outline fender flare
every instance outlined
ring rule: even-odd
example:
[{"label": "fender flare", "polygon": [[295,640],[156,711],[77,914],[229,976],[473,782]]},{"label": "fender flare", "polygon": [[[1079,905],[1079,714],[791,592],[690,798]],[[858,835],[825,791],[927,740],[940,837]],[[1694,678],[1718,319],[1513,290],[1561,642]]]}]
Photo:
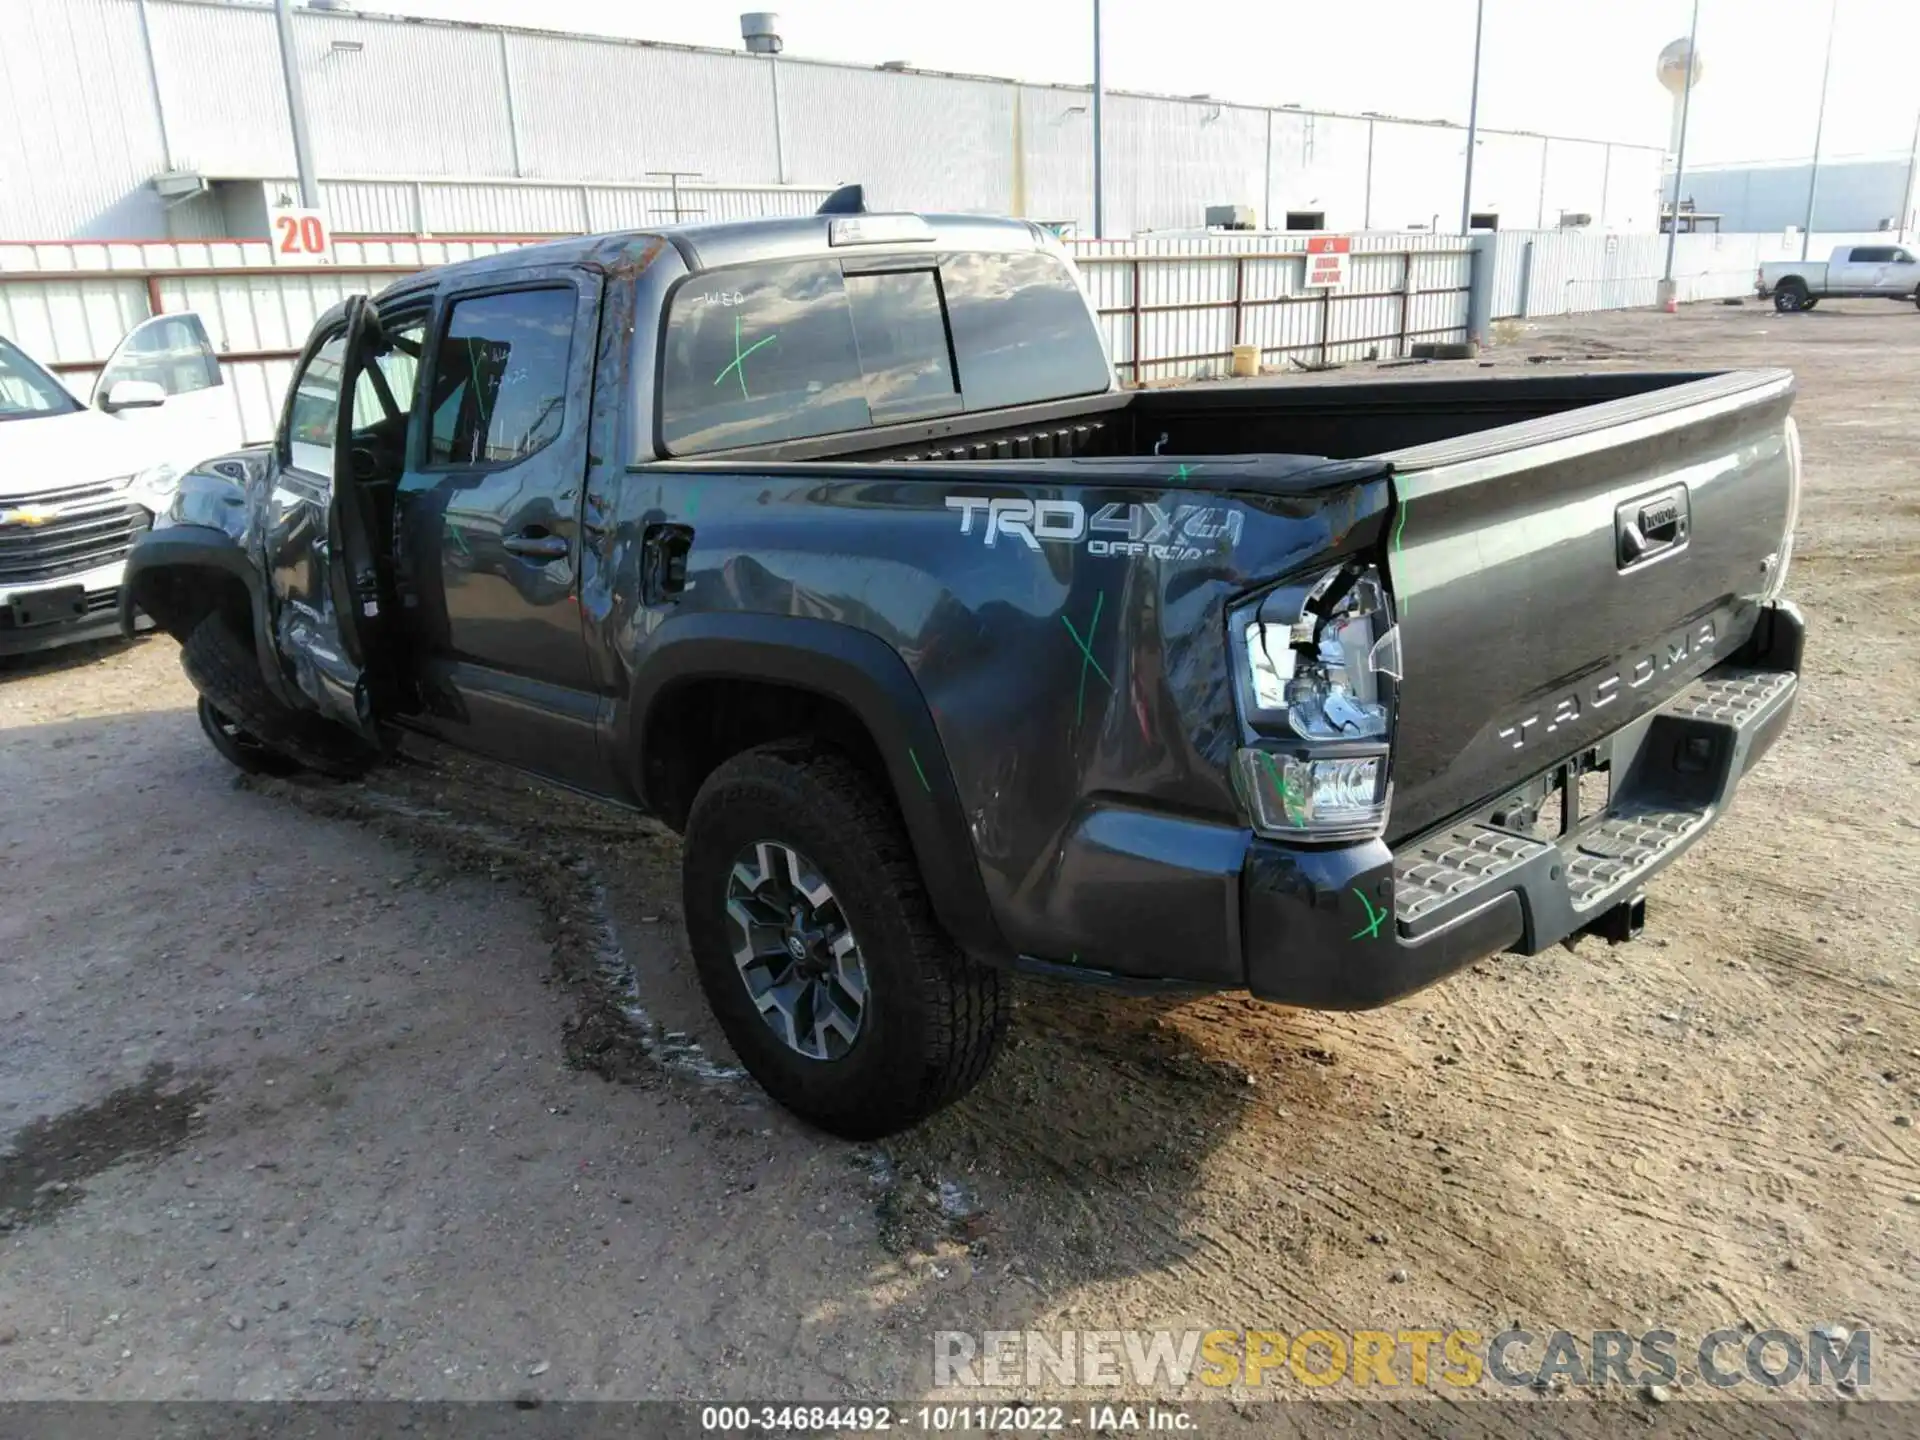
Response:
[{"label": "fender flare", "polygon": [[208,525],[178,524],[142,535],[127,558],[120,594],[119,617],[123,633],[130,633],[142,578],[162,571],[188,569],[213,570],[240,582],[248,593],[254,644],[263,679],[276,698],[293,709],[310,710],[312,704],[290,686],[281,667],[272,634],[265,579],[230,533]]},{"label": "fender flare", "polygon": [[615,719],[614,738],[643,806],[654,811],[641,750],[655,707],[677,686],[688,681],[726,679],[769,681],[811,691],[845,705],[866,728],[880,754],[933,908],[944,929],[963,950],[984,960],[1007,964],[1013,956],[996,922],[978,866],[962,802],[928,703],[907,663],[888,643],[870,632],[819,618],[743,613],[694,612],[672,616],[657,630],[635,675],[626,707]]}]

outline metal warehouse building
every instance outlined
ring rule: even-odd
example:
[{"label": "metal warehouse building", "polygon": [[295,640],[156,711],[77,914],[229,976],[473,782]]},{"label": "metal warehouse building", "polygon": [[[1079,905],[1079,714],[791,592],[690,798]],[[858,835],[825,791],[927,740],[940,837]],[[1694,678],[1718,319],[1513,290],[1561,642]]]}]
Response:
[{"label": "metal warehouse building", "polygon": [[1913,185],[1915,169],[1912,153],[1882,158],[1823,159],[1819,169],[1816,189],[1811,162],[1755,163],[1690,169],[1684,186],[1697,211],[1720,214],[1722,230],[1764,232],[1806,225],[1809,193],[1815,197],[1813,231],[1904,231],[1915,224]]},{"label": "metal warehouse building", "polygon": [[[673,206],[650,170],[698,173],[683,210],[725,215],[808,209],[825,186],[857,179],[883,207],[1007,212],[1091,233],[1091,96],[1079,88],[408,18],[300,9],[292,25],[324,202],[338,234],[529,235],[657,223]],[[9,121],[0,131],[0,239],[264,236],[267,206],[292,192],[293,150],[272,8],[213,0],[7,0],[0,75]],[[1108,234],[1201,227],[1207,205],[1244,205],[1268,229],[1456,229],[1466,132],[1455,125],[1112,92],[1105,105]],[[1475,165],[1474,211],[1504,229],[1584,223],[1620,230],[1655,229],[1663,155],[1660,147],[1482,130]]]}]

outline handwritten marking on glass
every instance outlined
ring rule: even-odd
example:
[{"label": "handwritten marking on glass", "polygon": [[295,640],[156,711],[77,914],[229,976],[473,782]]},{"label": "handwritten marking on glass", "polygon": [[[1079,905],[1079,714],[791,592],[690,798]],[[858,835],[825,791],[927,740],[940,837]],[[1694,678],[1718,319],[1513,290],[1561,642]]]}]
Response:
[{"label": "handwritten marking on glass", "polygon": [[734,329],[734,359],[717,375],[713,384],[717,386],[722,383],[730,372],[737,376],[744,399],[750,399],[744,366],[745,359],[759,349],[774,342],[778,338],[777,334],[768,336],[742,349],[742,318],[736,315]]}]

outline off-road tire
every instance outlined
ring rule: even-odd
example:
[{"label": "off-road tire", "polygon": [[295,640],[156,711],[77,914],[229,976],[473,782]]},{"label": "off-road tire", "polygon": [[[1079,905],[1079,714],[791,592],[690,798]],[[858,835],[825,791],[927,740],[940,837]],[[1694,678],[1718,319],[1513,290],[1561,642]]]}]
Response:
[{"label": "off-road tire", "polygon": [[[696,968],[710,1006],[742,1064],[773,1098],[810,1123],[847,1139],[873,1139],[910,1127],[964,1095],[985,1076],[1007,1029],[1011,997],[1007,978],[999,969],[964,955],[936,921],[903,826],[889,798],[845,755],[812,745],[784,742],[743,752],[716,768],[695,797],[683,844],[683,910]],[[867,992],[860,1032],[848,1052],[833,1060],[811,1059],[790,1048],[761,1017],[734,961],[726,913],[728,881],[741,850],[763,841],[782,843],[806,855],[831,888],[864,958]]]},{"label": "off-road tire", "polygon": [[283,776],[297,772],[301,766],[291,757],[270,748],[223,713],[203,695],[199,697],[197,711],[202,730],[217,752],[231,764],[244,773]]},{"label": "off-road tire", "polygon": [[1794,313],[1802,309],[1808,297],[1808,293],[1803,282],[1797,279],[1790,279],[1782,282],[1776,289],[1773,298],[1775,310],[1780,313]]},{"label": "off-road tire", "polygon": [[251,641],[239,634],[226,614],[216,611],[203,618],[181,646],[181,665],[198,692],[218,711],[266,747],[302,767],[333,778],[352,779],[362,776],[379,757],[353,734],[318,716],[290,709],[268,689]]}]

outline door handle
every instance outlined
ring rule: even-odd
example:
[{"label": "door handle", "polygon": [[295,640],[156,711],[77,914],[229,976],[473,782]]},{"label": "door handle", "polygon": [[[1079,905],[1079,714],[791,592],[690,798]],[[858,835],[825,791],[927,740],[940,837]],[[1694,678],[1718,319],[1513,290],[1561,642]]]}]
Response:
[{"label": "door handle", "polygon": [[502,542],[503,549],[520,557],[545,560],[565,558],[571,549],[565,537],[548,533],[522,532],[505,537]]}]

